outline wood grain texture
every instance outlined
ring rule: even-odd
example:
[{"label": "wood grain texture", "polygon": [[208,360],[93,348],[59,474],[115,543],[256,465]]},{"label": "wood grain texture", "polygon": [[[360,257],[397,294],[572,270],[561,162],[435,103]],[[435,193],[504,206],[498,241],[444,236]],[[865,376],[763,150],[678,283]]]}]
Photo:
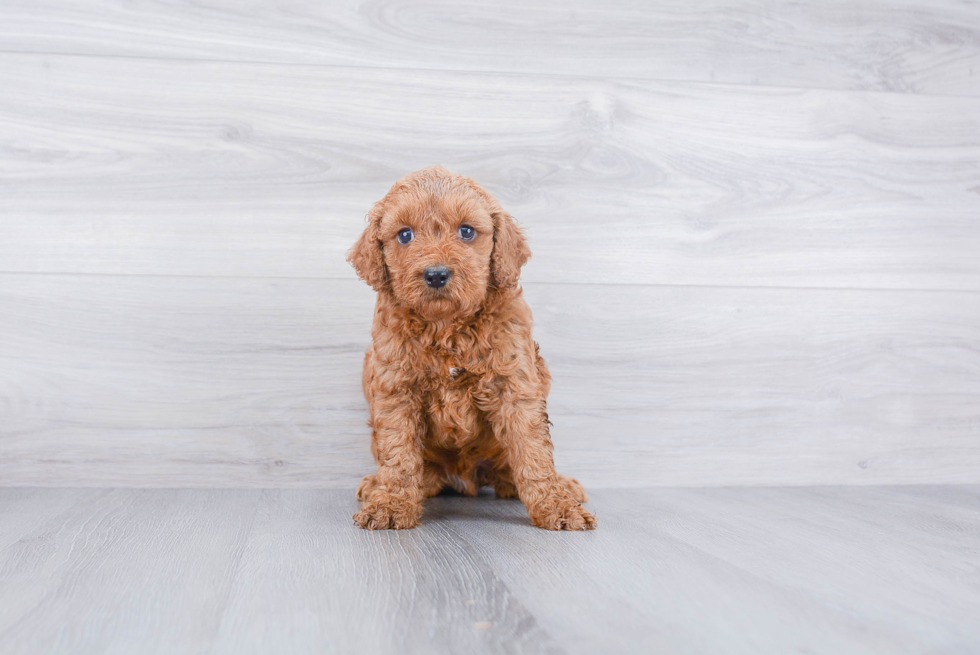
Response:
[{"label": "wood grain texture", "polygon": [[143,653],[202,652],[213,641],[255,509],[257,491],[222,492],[214,490],[124,491],[108,491],[75,506],[70,513],[44,523],[0,554],[0,638],[6,653]]},{"label": "wood grain texture", "polygon": [[[980,648],[980,594],[972,574],[980,564],[980,487],[876,487],[593,490],[590,505],[602,520],[598,530],[587,533],[552,533],[531,528],[519,502],[457,497],[430,498],[420,528],[397,533],[356,530],[350,519],[355,503],[348,490],[45,490],[28,492],[43,508],[74,494],[86,495],[67,517],[43,522],[0,551],[0,636],[6,654],[187,653],[528,653],[667,652],[683,654],[718,653],[970,653]],[[24,490],[0,489],[0,532],[11,520],[6,500],[24,498]]]},{"label": "wood grain texture", "polygon": [[0,171],[0,271],[354,278],[343,256],[362,228],[365,211],[404,173],[437,162],[476,177],[526,226],[535,255],[525,272],[526,281],[980,290],[980,99],[608,79],[0,54]]},{"label": "wood grain texture", "polygon": [[[519,508],[492,503],[479,506],[468,499],[445,499],[422,519],[434,522],[481,515],[467,523],[466,537],[512,589],[534,590],[521,599],[547,631],[570,637],[570,652],[635,652],[641,644],[643,652],[742,653],[965,653],[977,649],[980,632],[974,618],[980,610],[980,594],[969,576],[980,551],[980,495],[973,489],[919,488],[912,490],[869,488],[830,488],[670,489],[593,492],[591,505],[601,524],[587,539],[556,539],[530,530],[516,531],[506,522]],[[603,630],[592,627],[595,615],[602,616]],[[949,595],[941,590],[955,588],[962,592]],[[578,611],[555,612],[557,606]]]},{"label": "wood grain texture", "polygon": [[460,535],[466,526],[434,521],[427,530],[374,533],[356,528],[350,518],[356,508],[349,490],[339,492],[271,490],[264,492],[212,653],[277,653],[288,643],[290,653],[560,653],[564,652],[521,603]]},{"label": "wood grain texture", "polygon": [[26,477],[44,478],[54,485],[61,476],[95,483],[131,485],[266,486],[301,481],[309,485],[347,483],[369,466],[365,404],[360,393],[360,367],[370,332],[372,291],[362,284],[307,280],[69,276],[0,276],[1,305],[0,406],[6,419],[2,425],[0,479],[8,485]]},{"label": "wood grain texture", "polygon": [[45,490],[34,488],[11,488],[4,490],[1,495],[3,507],[3,519],[0,523],[0,550],[22,539],[40,526],[57,517],[63,518],[77,504],[101,494],[98,490],[73,490],[53,493]]},{"label": "wood grain texture", "polygon": [[[343,261],[369,207],[403,173],[437,162],[479,179],[524,223],[535,255],[524,274],[544,351],[557,378],[551,404],[559,466],[592,486],[978,482],[980,478],[980,70],[980,1],[870,0],[778,5],[762,0],[515,4],[424,2],[231,2],[15,0],[0,9],[0,485],[350,486],[371,467],[358,378],[373,296]],[[256,617],[244,607],[236,625],[212,616],[202,633],[232,647]],[[23,524],[31,530],[70,511],[53,499]],[[30,493],[13,504],[14,513],[36,502]],[[0,547],[20,533],[0,531]],[[472,645],[461,632],[451,647]]]},{"label": "wood grain texture", "polygon": [[[536,335],[555,378],[549,407],[559,467],[591,486],[978,482],[980,474],[980,294],[959,292],[767,289],[528,284],[525,291],[535,313]],[[360,381],[362,353],[368,341],[373,292],[363,283],[331,280],[25,275],[2,275],[0,283],[0,410],[0,483],[5,485],[320,486],[351,487],[372,468]]]},{"label": "wood grain texture", "polygon": [[980,6],[974,0],[863,0],[859,2],[773,3],[762,0],[675,0],[640,3],[619,0],[599,4],[582,0],[527,3],[430,0],[424,2],[294,1],[290,2],[215,0],[193,3],[47,0],[40,2],[5,2],[0,5],[0,50],[17,51],[389,67],[633,77],[831,88],[980,95]]}]

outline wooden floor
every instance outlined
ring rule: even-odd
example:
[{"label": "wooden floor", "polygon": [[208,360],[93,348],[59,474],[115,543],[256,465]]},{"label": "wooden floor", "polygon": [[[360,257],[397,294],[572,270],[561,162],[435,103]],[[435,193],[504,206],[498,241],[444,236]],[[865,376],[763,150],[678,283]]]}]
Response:
[{"label": "wooden floor", "polygon": [[661,653],[977,653],[980,645],[980,486],[594,490],[591,504],[601,528],[591,533],[551,533],[530,527],[519,501],[441,496],[428,502],[422,527],[408,532],[356,530],[349,517],[356,507],[350,490],[0,489],[0,652],[10,654],[165,653]]}]

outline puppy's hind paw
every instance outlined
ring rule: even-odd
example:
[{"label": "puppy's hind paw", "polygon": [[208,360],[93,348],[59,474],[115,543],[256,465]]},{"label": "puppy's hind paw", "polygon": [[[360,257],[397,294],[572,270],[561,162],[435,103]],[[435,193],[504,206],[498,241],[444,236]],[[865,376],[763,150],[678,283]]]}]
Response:
[{"label": "puppy's hind paw", "polygon": [[588,502],[588,498],[584,488],[578,480],[571,477],[559,474],[558,477],[560,482],[565,489],[574,499],[580,503]]},{"label": "puppy's hind paw", "polygon": [[356,499],[359,501],[366,501],[372,492],[378,485],[375,474],[369,474],[364,477],[357,488],[356,495]]},{"label": "puppy's hind paw", "polygon": [[494,485],[495,497],[499,499],[512,499],[520,497],[517,490],[513,484],[500,482]]}]

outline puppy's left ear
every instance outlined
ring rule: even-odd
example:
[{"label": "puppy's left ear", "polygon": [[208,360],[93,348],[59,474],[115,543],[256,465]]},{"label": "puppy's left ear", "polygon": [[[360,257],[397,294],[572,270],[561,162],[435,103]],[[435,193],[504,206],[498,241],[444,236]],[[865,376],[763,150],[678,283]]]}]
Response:
[{"label": "puppy's left ear", "polygon": [[526,263],[531,254],[523,232],[511,215],[504,210],[495,198],[472,178],[463,178],[467,184],[483,198],[494,222],[494,242],[491,257],[491,284],[497,288],[513,287],[517,284],[522,266]]},{"label": "puppy's left ear", "polygon": [[520,275],[521,268],[527,261],[531,254],[523,232],[511,215],[497,205],[492,214],[495,226],[493,251],[491,257],[491,270],[494,287],[503,288],[516,286]]},{"label": "puppy's left ear", "polygon": [[367,217],[368,224],[361,236],[348,253],[347,259],[353,266],[358,276],[379,292],[386,288],[388,284],[388,272],[384,259],[383,246],[379,232],[383,209],[380,202],[374,205]]}]

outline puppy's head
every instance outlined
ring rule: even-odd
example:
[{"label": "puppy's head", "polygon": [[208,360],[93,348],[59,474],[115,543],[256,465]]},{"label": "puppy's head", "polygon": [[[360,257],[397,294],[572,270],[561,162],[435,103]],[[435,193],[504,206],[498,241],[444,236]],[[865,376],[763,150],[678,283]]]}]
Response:
[{"label": "puppy's head", "polygon": [[426,319],[438,319],[475,313],[484,302],[489,289],[516,286],[522,267],[530,255],[524,236],[512,217],[503,210],[497,200],[473,180],[453,173],[436,165],[408,175],[396,182],[386,196],[370,210],[365,231],[347,256],[359,276],[378,291],[391,293],[399,304],[410,308]]}]

